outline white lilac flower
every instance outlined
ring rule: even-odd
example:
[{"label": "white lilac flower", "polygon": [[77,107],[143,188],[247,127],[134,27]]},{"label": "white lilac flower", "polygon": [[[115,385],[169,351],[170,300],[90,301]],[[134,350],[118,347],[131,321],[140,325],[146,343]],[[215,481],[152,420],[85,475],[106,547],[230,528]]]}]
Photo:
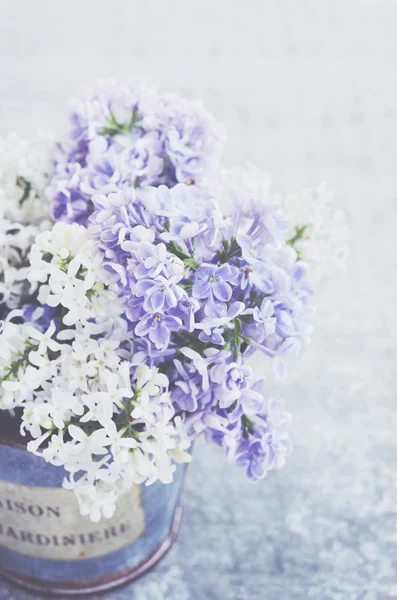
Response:
[{"label": "white lilac flower", "polygon": [[63,434],[53,434],[47,442],[47,446],[42,450],[43,457],[46,461],[57,466],[62,466],[66,462],[68,455],[69,445],[67,442],[65,443]]},{"label": "white lilac flower", "polygon": [[44,193],[49,181],[49,175],[53,167],[55,144],[55,135],[50,133],[44,135],[42,134],[32,139],[23,139],[15,134],[10,135],[5,139],[0,140],[0,218],[7,218],[13,222],[22,223],[28,223],[39,222],[49,216],[49,205]]},{"label": "white lilac flower", "polygon": [[56,331],[56,326],[54,322],[53,321],[45,332],[38,331],[35,327],[28,327],[27,332],[31,340],[34,340],[33,344],[37,344],[37,351],[41,356],[49,350],[53,352],[57,352],[60,348],[60,344],[53,339],[53,337]]},{"label": "white lilac flower", "polygon": [[[56,223],[51,230],[43,232],[36,237],[30,256],[30,266],[28,274],[28,278],[34,288],[39,285],[38,299],[40,303],[54,308],[60,306],[64,308],[62,317],[63,323],[69,327],[80,322],[84,323],[97,316],[104,316],[111,306],[113,314],[119,305],[118,316],[122,311],[120,303],[109,288],[105,289],[103,285],[105,274],[103,267],[103,259],[96,249],[95,243],[88,235],[87,231],[84,227],[77,224]],[[109,300],[104,306],[102,301],[105,296]]]},{"label": "white lilac flower", "polygon": [[[164,482],[170,482],[174,469],[171,453],[180,460],[191,460],[187,450],[191,443],[180,428],[176,430],[173,423],[174,411],[167,391],[169,383],[168,378],[155,367],[142,366],[132,370],[135,360],[131,354],[129,363],[124,360],[126,350],[118,337],[119,329],[113,322],[79,323],[77,328],[63,330],[55,340],[54,321],[42,332],[30,323],[15,324],[21,313],[15,312],[8,321],[3,321],[0,341],[3,351],[0,361],[0,399],[2,408],[22,407],[21,433],[28,433],[34,439],[27,445],[30,451],[40,454],[48,461],[65,468],[71,474],[65,485],[74,490],[83,512],[96,521],[101,516],[111,516],[119,493],[128,486],[145,480],[151,483],[158,479]],[[135,452],[147,458],[137,461]],[[96,423],[98,428],[93,432],[91,426]]]},{"label": "white lilac flower", "polygon": [[19,138],[16,134],[0,141],[0,317],[5,308],[14,308],[20,306],[24,297],[28,295],[28,289],[26,285],[27,271],[27,255],[36,235],[41,231],[50,227],[49,214],[49,204],[45,197],[45,189],[48,184],[49,173],[52,169],[54,146],[54,138],[50,133],[30,140]]},{"label": "white lilac flower", "polygon": [[37,374],[41,381],[44,382],[51,379],[57,375],[60,358],[51,360],[47,355],[44,356],[38,352],[32,350],[29,354],[29,361],[31,365],[37,369]]},{"label": "white lilac flower", "polygon": [[13,309],[21,306],[24,297],[29,297],[29,286],[27,285],[28,263],[28,256],[31,246],[34,241],[36,234],[50,226],[49,222],[44,221],[38,225],[25,225],[21,223],[16,223],[0,215],[0,316],[8,309]]},{"label": "white lilac flower", "polygon": [[298,252],[300,257],[311,266],[313,277],[317,281],[330,274],[337,268],[345,268],[349,250],[350,230],[347,224],[344,211],[338,207],[335,201],[336,192],[329,190],[323,182],[316,188],[307,188],[298,193],[287,195],[284,205],[289,215],[289,229],[286,237]]},{"label": "white lilac flower", "polygon": [[27,268],[27,256],[36,235],[41,231],[50,227],[49,214],[49,204],[45,196],[45,189],[48,184],[50,172],[52,168],[54,149],[54,137],[50,134],[39,136],[33,139],[23,139],[14,134],[0,141],[0,317],[4,307],[13,308],[21,305],[23,297],[29,295],[26,284]]}]

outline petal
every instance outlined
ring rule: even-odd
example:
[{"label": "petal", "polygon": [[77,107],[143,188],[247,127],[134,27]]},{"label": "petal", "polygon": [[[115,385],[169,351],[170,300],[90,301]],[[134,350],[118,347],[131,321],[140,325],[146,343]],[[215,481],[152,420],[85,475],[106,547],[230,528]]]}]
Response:
[{"label": "petal", "polygon": [[182,322],[179,318],[171,316],[172,315],[167,315],[167,316],[163,318],[163,322],[162,326],[166,326],[169,329],[173,331],[177,331],[181,328]]},{"label": "petal", "polygon": [[72,438],[80,442],[83,442],[86,438],[86,436],[82,430],[74,425],[69,425],[68,430]]},{"label": "petal", "polygon": [[230,285],[224,281],[220,280],[218,280],[213,287],[213,293],[215,297],[219,300],[224,301],[229,301],[232,295],[232,289]]},{"label": "petal", "polygon": [[146,318],[138,322],[135,328],[135,334],[139,336],[145,336],[151,330],[153,323],[152,324],[152,319],[150,317],[146,317]]},{"label": "petal", "polygon": [[241,314],[245,308],[245,304],[242,302],[236,301],[231,304],[228,312],[228,316],[230,319],[234,319],[237,315]]},{"label": "petal", "polygon": [[147,302],[148,305],[150,305],[151,309],[156,312],[162,309],[164,305],[164,292],[158,290],[151,295]]},{"label": "petal", "polygon": [[161,324],[158,324],[157,327],[151,330],[149,336],[150,340],[155,344],[158,349],[160,349],[168,343],[170,337],[169,332],[165,326]]},{"label": "petal", "polygon": [[193,285],[192,292],[193,297],[199,299],[208,297],[208,296],[210,292],[210,285],[207,279],[202,279],[200,280],[196,280]]}]

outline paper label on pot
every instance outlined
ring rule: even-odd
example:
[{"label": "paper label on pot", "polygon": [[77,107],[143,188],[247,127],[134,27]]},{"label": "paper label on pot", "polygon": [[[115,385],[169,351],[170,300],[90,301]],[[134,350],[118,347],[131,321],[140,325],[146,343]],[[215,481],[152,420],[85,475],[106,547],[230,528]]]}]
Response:
[{"label": "paper label on pot", "polygon": [[141,500],[141,491],[139,486],[135,486],[120,497],[115,515],[110,519],[104,519],[99,523],[92,523],[88,518],[80,515],[78,504],[72,491],[58,488],[29,487],[0,480],[0,545],[24,555],[38,558],[69,561],[102,556],[122,548],[138,539],[144,533],[144,516]]}]

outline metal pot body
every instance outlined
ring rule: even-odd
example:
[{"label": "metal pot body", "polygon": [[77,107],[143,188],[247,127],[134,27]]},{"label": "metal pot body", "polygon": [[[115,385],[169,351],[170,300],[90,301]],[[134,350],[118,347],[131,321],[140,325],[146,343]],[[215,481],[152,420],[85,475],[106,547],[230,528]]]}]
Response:
[{"label": "metal pot body", "polygon": [[52,594],[71,595],[104,591],[125,583],[137,577],[149,569],[163,556],[173,543],[179,527],[181,515],[180,501],[186,469],[186,465],[178,465],[173,483],[166,485],[157,482],[151,486],[136,486],[122,496],[115,517],[96,524],[80,515],[74,493],[61,487],[66,474],[61,468],[45,463],[43,459],[29,453],[22,445],[0,440],[0,571],[6,578],[33,591]]}]

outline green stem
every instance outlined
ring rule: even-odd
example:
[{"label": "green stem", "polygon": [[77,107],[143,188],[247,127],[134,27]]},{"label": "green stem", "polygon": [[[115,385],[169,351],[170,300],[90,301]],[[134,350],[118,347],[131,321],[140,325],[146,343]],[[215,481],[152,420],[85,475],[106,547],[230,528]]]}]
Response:
[{"label": "green stem", "polygon": [[107,135],[111,137],[119,134],[126,133],[130,132],[141,119],[137,110],[134,107],[130,121],[127,123],[118,123],[113,113],[109,109],[109,114],[107,118],[109,125],[104,127],[100,132],[101,135]]},{"label": "green stem", "polygon": [[16,182],[17,186],[21,188],[23,190],[23,194],[18,203],[22,206],[24,203],[29,197],[31,193],[32,189],[32,184],[22,176],[18,176],[16,180]]},{"label": "green stem", "polygon": [[292,246],[298,241],[304,237],[305,232],[309,226],[308,225],[304,225],[301,227],[298,226],[294,229],[296,229],[294,236],[289,239],[288,239],[286,243]]},{"label": "green stem", "polygon": [[20,354],[20,358],[16,360],[12,361],[11,365],[4,376],[0,378],[0,385],[5,381],[9,380],[10,376],[17,377],[19,370],[22,366],[26,366],[29,362],[28,358],[31,351],[35,349],[35,347],[33,344],[27,343],[24,352]]}]

